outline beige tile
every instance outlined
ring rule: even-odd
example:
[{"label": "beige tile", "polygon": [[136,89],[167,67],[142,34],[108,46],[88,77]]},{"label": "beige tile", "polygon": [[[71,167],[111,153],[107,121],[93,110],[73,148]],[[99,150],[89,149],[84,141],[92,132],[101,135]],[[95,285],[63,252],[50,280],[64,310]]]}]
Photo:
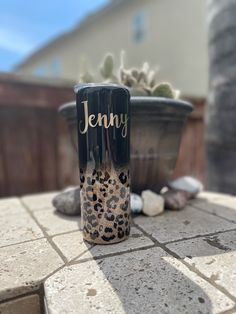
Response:
[{"label": "beige tile", "polygon": [[35,210],[34,215],[38,222],[47,233],[49,236],[54,235],[66,232],[75,231],[79,230],[80,228],[79,223],[80,225],[80,218],[78,217],[73,217],[64,215],[57,212],[56,211],[51,209],[52,210],[42,211],[36,211]]},{"label": "beige tile", "polygon": [[12,215],[17,215],[22,213],[26,213],[26,211],[25,209],[18,198],[13,197],[11,198],[4,198],[0,199],[0,217]]},{"label": "beige tile", "polygon": [[234,302],[214,287],[191,271],[178,260],[164,252],[162,249],[156,247],[130,253],[126,253],[118,256],[108,257],[98,261],[93,260],[89,261],[65,268],[55,274],[45,281],[45,297],[48,309],[50,314],[67,313],[74,314],[79,312],[83,314],[92,313],[171,313],[175,314],[192,313],[209,313],[213,314],[222,312],[230,309],[234,306]]},{"label": "beige tile", "polygon": [[82,232],[80,231],[76,231],[74,232],[56,236],[52,239],[55,244],[61,251],[68,261],[70,261],[74,259],[85,252],[90,248],[91,248],[91,245],[86,242],[83,241]]},{"label": "beige tile", "polygon": [[33,296],[29,296],[10,301],[2,304],[0,304],[0,314],[39,314],[41,313],[40,309],[40,305],[39,296],[37,295],[31,295]]},{"label": "beige tile", "polygon": [[13,244],[36,239],[44,236],[41,230],[35,222],[30,216],[28,213],[22,213],[18,215],[9,215],[1,216],[0,219],[0,247]]},{"label": "beige tile", "polygon": [[32,211],[35,211],[45,209],[53,209],[52,201],[53,197],[57,195],[60,192],[52,192],[48,193],[42,193],[31,195],[27,195],[21,198],[22,202]]},{"label": "beige tile", "polygon": [[15,296],[38,289],[44,278],[58,268],[63,265],[63,262],[59,256],[46,239],[42,239],[34,241],[5,247],[0,249],[0,301]]},{"label": "beige tile", "polygon": [[108,245],[91,245],[85,241],[84,243],[82,233],[81,231],[74,232],[53,237],[53,241],[61,251],[68,261],[76,258],[77,256],[79,260],[81,260],[96,257],[100,257],[104,255],[116,253],[120,253],[131,250],[153,245],[153,243],[150,239],[143,235],[143,233],[136,228],[134,226],[131,230],[131,234],[129,238],[125,241],[116,244]]},{"label": "beige tile", "polygon": [[184,210],[175,212],[171,211],[166,211],[163,215],[154,217],[149,217],[139,216],[133,221],[140,226],[144,230],[151,235],[157,240],[162,243],[182,239],[188,238],[196,236],[214,233],[220,231],[230,230],[234,229],[236,225],[225,220],[219,217],[214,216],[192,207],[187,206]]},{"label": "beige tile", "polygon": [[230,197],[232,197],[232,195],[223,193],[213,192],[208,191],[204,191],[200,193],[199,193],[197,197],[198,200],[198,198],[207,200],[222,199]]},{"label": "beige tile", "polygon": [[218,216],[221,217],[225,218],[234,222],[236,222],[236,198],[234,197],[224,197],[226,198],[219,197],[221,198],[216,198],[205,202],[201,202],[197,201],[192,203],[192,206],[196,207],[213,214]]},{"label": "beige tile", "polygon": [[90,258],[97,257],[101,257],[108,254],[120,253],[132,250],[149,246],[153,245],[154,243],[139,230],[135,227],[132,227],[130,237],[126,240],[122,242],[116,244],[110,245],[98,245],[94,246],[88,251],[79,258],[80,260]]}]

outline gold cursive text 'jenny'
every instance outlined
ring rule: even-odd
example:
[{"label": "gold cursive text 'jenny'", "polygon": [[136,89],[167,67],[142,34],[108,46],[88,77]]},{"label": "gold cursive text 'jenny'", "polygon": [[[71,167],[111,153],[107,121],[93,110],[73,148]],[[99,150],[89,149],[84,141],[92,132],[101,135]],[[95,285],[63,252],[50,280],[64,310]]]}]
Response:
[{"label": "gold cursive text 'jenny'", "polygon": [[[98,113],[97,118],[94,114],[88,115],[88,101],[83,101],[82,103],[84,106],[84,121],[80,121],[79,126],[79,127],[81,134],[85,134],[87,132],[89,125],[90,127],[103,126],[107,129],[111,126],[116,126],[114,127],[119,128],[123,127],[121,133],[124,138],[127,136],[128,122],[128,118],[127,114],[120,114],[120,118],[118,115],[114,115],[113,113],[110,113],[110,117],[109,117],[105,114]],[[84,127],[81,128],[81,124],[82,126],[84,123]]]}]

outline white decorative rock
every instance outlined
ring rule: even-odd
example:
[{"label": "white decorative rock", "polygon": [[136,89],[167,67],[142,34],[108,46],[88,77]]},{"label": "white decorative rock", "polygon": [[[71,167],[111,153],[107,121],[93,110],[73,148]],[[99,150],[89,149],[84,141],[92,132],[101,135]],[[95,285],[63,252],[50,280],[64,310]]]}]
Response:
[{"label": "white decorative rock", "polygon": [[131,212],[135,214],[138,214],[142,212],[143,206],[143,201],[141,197],[137,194],[132,193],[131,196],[130,203],[131,201]]},{"label": "white decorative rock", "polygon": [[194,196],[195,196],[200,192],[203,190],[203,186],[201,182],[194,178],[189,176],[185,176],[177,179],[168,183],[168,187],[171,189],[179,191],[185,191],[190,193]]},{"label": "white decorative rock", "polygon": [[161,196],[149,190],[146,190],[142,192],[143,206],[143,213],[148,216],[155,216],[161,214],[164,210],[164,198]]}]

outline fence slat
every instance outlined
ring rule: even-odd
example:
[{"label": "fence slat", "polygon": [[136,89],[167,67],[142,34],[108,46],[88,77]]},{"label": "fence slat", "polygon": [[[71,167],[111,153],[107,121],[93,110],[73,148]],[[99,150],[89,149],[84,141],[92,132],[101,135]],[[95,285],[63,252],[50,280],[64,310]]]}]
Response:
[{"label": "fence slat", "polygon": [[[12,75],[0,75],[0,197],[6,196],[17,195],[60,189],[69,185],[73,185],[78,184],[78,173],[77,158],[71,143],[65,121],[57,115],[57,108],[63,103],[74,99],[73,91],[71,87],[62,82],[52,84],[44,81],[37,82],[20,78]],[[195,104],[195,110],[189,119],[184,132],[178,161],[176,166],[175,177],[181,175],[193,175],[202,180],[204,179],[203,113],[204,109],[204,99],[187,99]]]}]

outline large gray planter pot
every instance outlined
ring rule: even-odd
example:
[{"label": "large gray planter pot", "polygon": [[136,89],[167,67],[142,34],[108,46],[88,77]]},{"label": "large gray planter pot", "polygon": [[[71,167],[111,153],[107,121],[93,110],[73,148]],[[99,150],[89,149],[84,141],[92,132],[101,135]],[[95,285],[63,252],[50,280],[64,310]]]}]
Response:
[{"label": "large gray planter pot", "polygon": [[[157,192],[162,188],[171,177],[173,173],[178,156],[182,132],[186,120],[188,115],[192,110],[192,105],[183,101],[153,97],[131,97],[131,181],[132,191],[138,193],[145,189],[150,189]],[[76,108],[75,101],[61,106],[59,109],[60,114],[65,118],[68,124],[73,144],[77,151],[77,129]]]}]

